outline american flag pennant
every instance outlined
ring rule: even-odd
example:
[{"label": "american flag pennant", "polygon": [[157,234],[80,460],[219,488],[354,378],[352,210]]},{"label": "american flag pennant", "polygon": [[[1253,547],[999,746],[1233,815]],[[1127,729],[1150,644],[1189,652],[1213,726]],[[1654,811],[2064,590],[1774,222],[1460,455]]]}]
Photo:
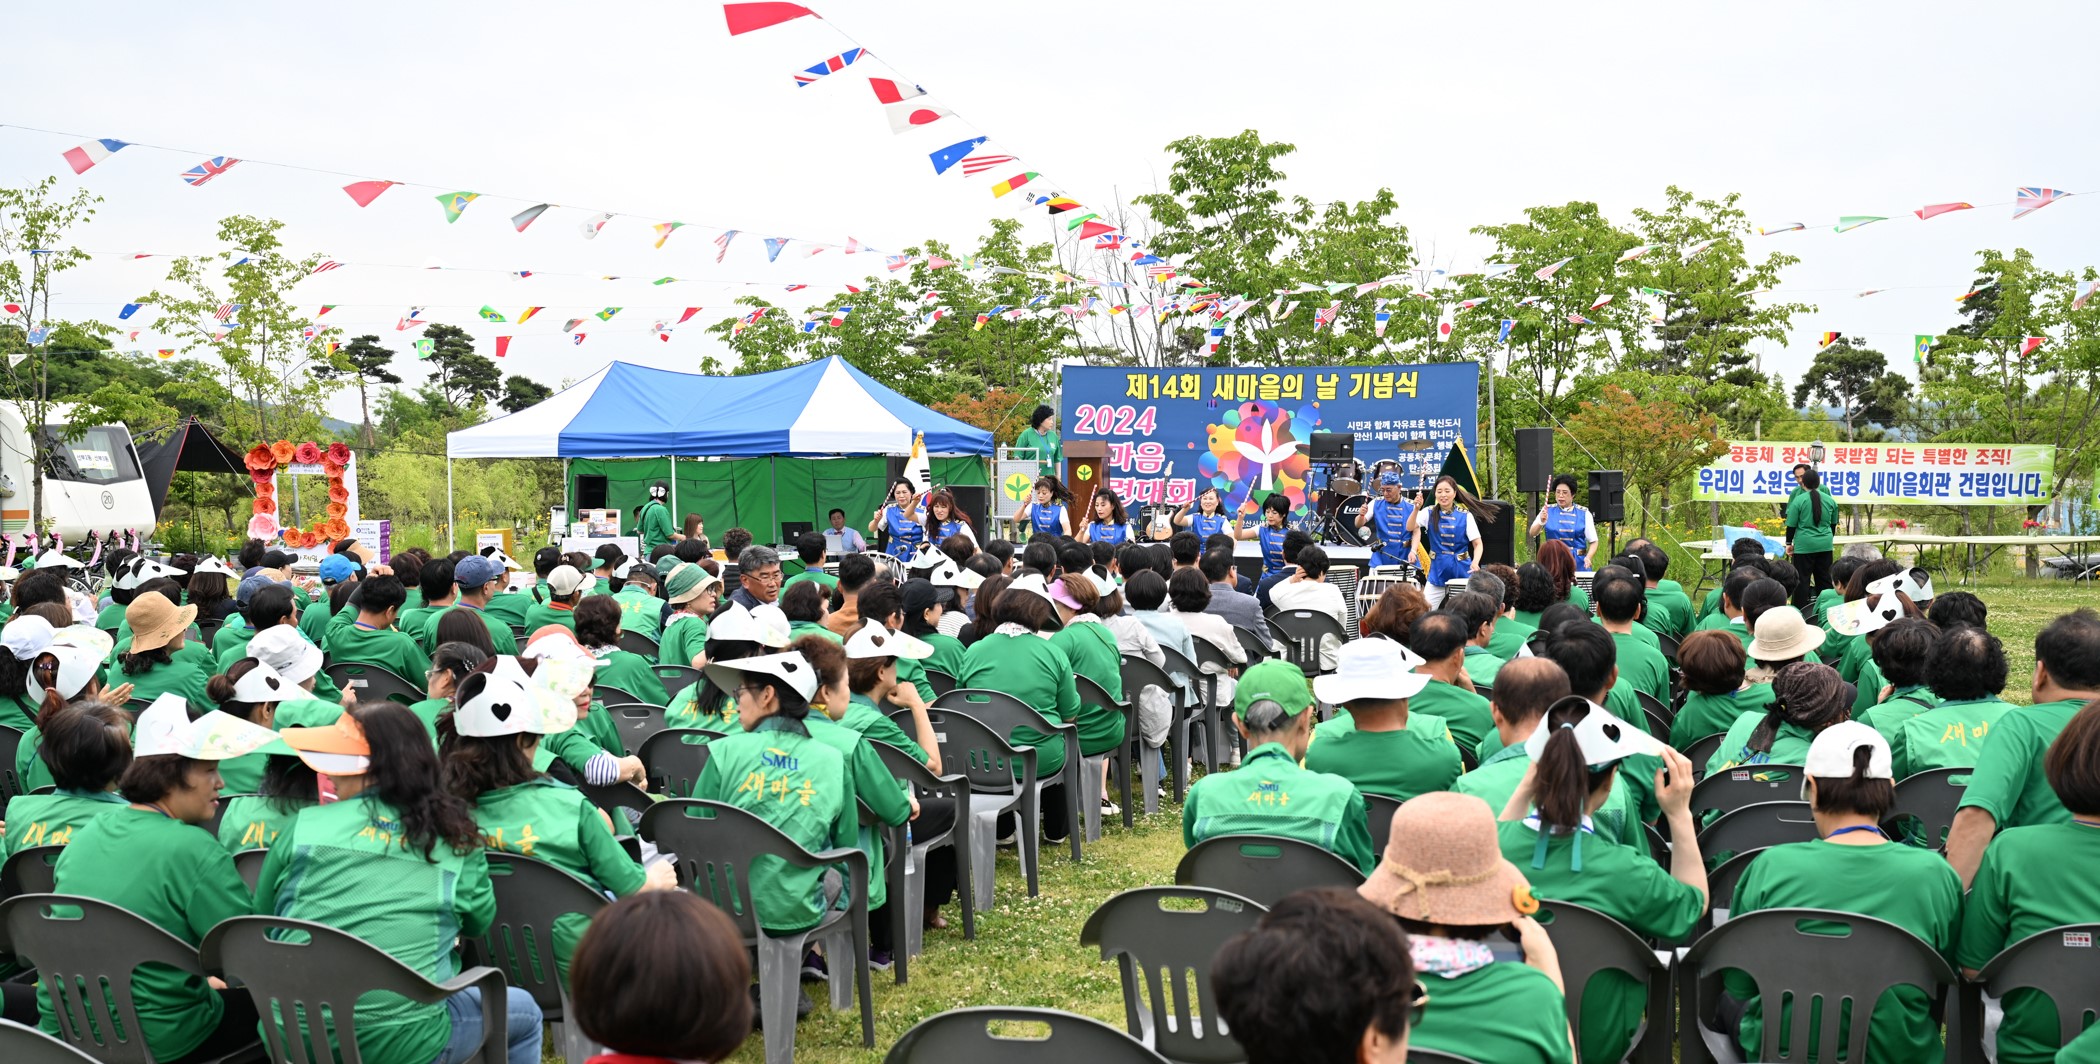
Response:
[{"label": "american flag pennant", "polygon": [[1758,227],[1759,236],[1767,236],[1787,232],[1806,230],[1805,223],[1797,222],[1783,223],[1769,227]]},{"label": "american flag pennant", "polygon": [[517,323],[524,323],[544,308],[540,306],[528,306],[521,311],[516,319]]},{"label": "american flag pennant", "polygon": [[717,264],[721,263],[725,257],[732,241],[738,234],[739,230],[725,230],[712,241],[718,248]]},{"label": "american flag pennant", "polygon": [[2045,341],[2045,337],[2037,336],[2029,336],[2024,338],[2018,356],[2023,359],[2041,347]]},{"label": "american flag pennant", "polygon": [[511,223],[516,231],[521,233],[541,215],[553,205],[542,203],[526,209],[511,217]]},{"label": "american flag pennant", "polygon": [[1699,241],[1687,247],[1683,253],[1683,259],[1688,261],[1704,252],[1720,241],[1718,237]]},{"label": "american flag pennant", "polygon": [[226,302],[221,304],[214,310],[214,316],[219,322],[226,323],[245,305]]},{"label": "american flag pennant", "polygon": [[92,139],[64,152],[63,156],[77,175],[83,173],[116,152],[129,145],[121,140],[111,139]]},{"label": "american flag pennant", "polygon": [[2035,187],[2021,187],[2016,190],[2015,209],[2012,218],[2017,219],[2033,213],[2058,200],[2073,194],[2051,188]]},{"label": "american flag pennant", "polygon": [[842,305],[833,311],[828,323],[831,328],[838,328],[842,326],[846,318],[851,315],[854,309],[853,305]]},{"label": "american flag pennant", "polygon": [[781,250],[790,242],[790,238],[763,237],[766,248],[769,263],[776,261]]},{"label": "american flag pennant", "polygon": [[186,171],[181,176],[185,183],[192,187],[199,187],[228,170],[241,160],[231,157],[219,156],[210,158]]},{"label": "american flag pennant", "polygon": [[963,159],[960,165],[966,175],[976,175],[991,169],[1019,162],[1017,158],[1009,155],[985,154],[969,156]]},{"label": "american flag pennant", "polygon": [[988,141],[987,137],[979,136],[965,141],[961,141],[930,153],[929,157],[936,174],[944,174],[970,153]]},{"label": "american flag pennant", "polygon": [[361,208],[366,207],[385,191],[397,183],[389,180],[365,180],[342,186],[342,190]]},{"label": "american flag pennant", "polygon": [[435,197],[440,203],[445,213],[448,224],[456,222],[470,203],[479,197],[479,193],[463,191],[441,194]]},{"label": "american flag pennant", "polygon": [[918,85],[880,78],[869,78],[869,84],[879,103],[892,104],[926,95],[926,91]]},{"label": "american flag pennant", "polygon": [[581,235],[586,239],[594,239],[612,217],[610,213],[602,212],[596,214],[579,224]]},{"label": "american flag pennant", "polygon": [[325,260],[318,264],[309,271],[309,275],[317,274],[330,271],[341,268],[344,264],[338,261],[330,260]]},{"label": "american flag pennant", "polygon": [[1573,261],[1573,257],[1568,257],[1534,271],[1534,277],[1539,280],[1548,280],[1563,267]]},{"label": "american flag pennant", "polygon": [[507,335],[500,335],[495,338],[495,353],[496,357],[501,358],[506,357],[512,337]]},{"label": "american flag pennant", "polygon": [[1973,209],[1973,205],[1966,202],[1951,202],[1946,203],[1927,205],[1917,209],[1913,212],[1920,220],[1927,220],[1940,215],[1957,211]]},{"label": "american flag pennant", "polygon": [[[678,228],[683,227],[686,223],[675,221],[668,221],[652,226],[657,236],[654,247],[660,249],[671,234]],[[726,251],[726,244],[723,249]]]},{"label": "american flag pennant", "polygon": [[1598,296],[1589,307],[1588,310],[1595,311],[1611,303],[1615,297],[1610,293],[1605,293]]},{"label": "american flag pennant", "polygon": [[1638,259],[1661,245],[1655,244],[1641,244],[1629,249],[1618,256],[1615,262],[1621,263]]},{"label": "american flag pennant", "polygon": [[866,49],[856,47],[818,62],[793,76],[798,87],[809,85],[858,61],[869,56]]}]

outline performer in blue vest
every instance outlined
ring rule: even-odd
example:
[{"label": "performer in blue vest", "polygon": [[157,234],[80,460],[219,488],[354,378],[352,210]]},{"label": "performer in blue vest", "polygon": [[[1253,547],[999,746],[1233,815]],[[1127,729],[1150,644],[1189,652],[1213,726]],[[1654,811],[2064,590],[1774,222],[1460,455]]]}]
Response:
[{"label": "performer in blue vest", "polygon": [[957,507],[952,493],[944,488],[935,491],[929,496],[924,517],[924,529],[927,534],[929,545],[938,547],[941,543],[952,536],[961,535],[967,538],[974,547],[979,541],[967,515]]},{"label": "performer in blue vest", "polygon": [[1580,571],[1591,571],[1599,540],[1592,511],[1574,503],[1575,478],[1568,474],[1560,474],[1553,477],[1551,484],[1553,503],[1536,516],[1530,527],[1530,534],[1543,533],[1543,537],[1564,542],[1580,563]]},{"label": "performer in blue vest", "polygon": [[1197,512],[1191,514],[1187,503],[1174,516],[1173,523],[1178,527],[1189,529],[1201,540],[1220,534],[1236,535],[1239,530],[1239,521],[1237,515],[1229,515],[1222,510],[1219,490],[1214,486],[1206,486],[1193,501]]},{"label": "performer in blue vest", "polygon": [[1409,530],[1416,503],[1404,499],[1401,486],[1402,476],[1395,470],[1381,474],[1379,485],[1381,496],[1359,514],[1356,520],[1357,528],[1372,527],[1382,546],[1371,555],[1372,566],[1399,566],[1405,564],[1410,538]]},{"label": "performer in blue vest", "polygon": [[1286,535],[1290,506],[1289,499],[1280,492],[1269,495],[1262,504],[1262,526],[1252,529],[1238,529],[1234,533],[1236,539],[1257,539],[1261,547],[1264,577],[1284,570],[1283,542]]},{"label": "performer in blue vest", "polygon": [[916,487],[908,477],[893,483],[890,493],[890,502],[875,514],[868,527],[871,533],[887,532],[889,537],[885,551],[895,557],[908,560],[919,553],[919,546],[925,539],[925,530],[919,513]]},{"label": "performer in blue vest", "polygon": [[1081,542],[1098,542],[1119,545],[1131,539],[1131,531],[1124,505],[1118,494],[1110,488],[1101,488],[1093,493],[1091,505],[1094,517],[1087,522],[1080,537]]},{"label": "performer in blue vest", "polygon": [[1014,519],[1023,524],[1023,532],[1028,535],[1041,534],[1070,537],[1072,533],[1071,518],[1066,505],[1074,500],[1072,493],[1054,476],[1041,476],[1035,481],[1032,502],[1024,505],[1016,512]]},{"label": "performer in blue vest", "polygon": [[1432,607],[1440,605],[1445,596],[1445,585],[1450,579],[1466,577],[1478,563],[1484,546],[1474,516],[1491,520],[1492,514],[1479,500],[1459,486],[1453,477],[1444,474],[1434,484],[1434,506],[1416,511],[1413,520],[1415,550],[1426,546],[1431,559],[1425,596]]}]

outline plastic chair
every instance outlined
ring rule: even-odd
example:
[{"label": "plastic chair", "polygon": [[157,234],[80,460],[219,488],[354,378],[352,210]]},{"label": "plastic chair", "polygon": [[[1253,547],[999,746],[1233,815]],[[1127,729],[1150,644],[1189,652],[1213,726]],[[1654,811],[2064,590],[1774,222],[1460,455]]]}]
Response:
[{"label": "plastic chair", "polygon": [[593,684],[594,699],[603,705],[630,704],[650,704],[631,693],[619,688],[601,684]]},{"label": "plastic chair", "polygon": [[1346,640],[1347,632],[1342,623],[1329,615],[1315,610],[1278,610],[1268,615],[1267,623],[1283,650],[1284,659],[1298,665],[1309,677],[1322,672],[1320,649],[1325,638],[1332,637],[1338,644]]},{"label": "plastic chair", "polygon": [[[718,906],[736,922],[747,946],[756,949],[766,1061],[770,1064],[792,1064],[801,960],[811,939],[822,942],[830,962],[830,997],[834,1011],[851,1007],[856,985],[861,1008],[863,1046],[874,1045],[874,1020],[869,955],[868,905],[869,871],[867,854],[854,847],[811,853],[753,813],[722,803],[689,799],[676,799],[655,804],[643,817],[639,832],[662,850],[675,854],[681,885]],[[777,937],[764,932],[747,877],[754,861],[762,858],[804,869],[846,865],[848,908],[830,910],[817,926],[802,932]],[[852,959],[850,978],[844,961]]]},{"label": "plastic chair", "polygon": [[1928,848],[1944,851],[1955,814],[1974,769],[1966,766],[1926,770],[1913,774],[1895,784],[1895,804],[1888,822],[1892,837],[1902,838],[1905,833],[1901,829],[1913,818],[1922,825],[1923,837]]},{"label": "plastic chair", "polygon": [[[1098,946],[1103,959],[1118,962],[1129,1034],[1175,1062],[1228,1064],[1246,1059],[1245,1051],[1231,1038],[1218,1012],[1210,981],[1211,959],[1230,937],[1255,927],[1266,908],[1238,895],[1202,887],[1145,887],[1116,893],[1090,915],[1080,935],[1081,946]],[[1194,903],[1201,907],[1167,906],[1164,902]],[[1190,1000],[1187,988],[1195,985],[1195,1001]]]},{"label": "plastic chair", "polygon": [[[1032,747],[1013,747],[1002,732],[965,713],[929,707],[929,721],[940,749],[943,769],[958,770],[969,787],[967,806],[958,807],[958,822],[966,815],[972,820],[964,840],[969,870],[963,874],[971,885],[975,910],[990,909],[994,903],[998,816],[1011,812],[1017,816],[1018,857],[1030,897],[1039,894],[1040,848],[1040,790],[1036,774],[1036,750]],[[908,709],[892,715],[902,726],[910,727]]]},{"label": "plastic chair", "polygon": [[[1192,639],[1197,657],[1192,664],[1199,667],[1195,673],[1203,705],[1202,723],[1206,734],[1205,771],[1215,771],[1224,761],[1224,755],[1229,746],[1238,741],[1237,734],[1225,725],[1231,708],[1221,697],[1220,681],[1240,666],[1235,665],[1226,653],[1216,645],[1204,639]],[[1202,666],[1209,666],[1223,671],[1219,672],[1203,671]],[[1169,657],[1170,666],[1176,665],[1175,658]]]},{"label": "plastic chair", "polygon": [[[885,1064],[953,1064],[958,1061],[999,1061],[1003,1064],[1065,1064],[1082,1060],[1092,1064],[1167,1064],[1167,1059],[1100,1021],[1060,1010],[996,1006],[954,1009],[919,1022],[898,1039],[884,1059]],[[990,1023],[1039,1023],[1048,1026],[1047,1036],[1010,1036],[991,1033]]]},{"label": "plastic chair", "polygon": [[1175,870],[1176,885],[1195,885],[1226,891],[1267,906],[1298,890],[1319,886],[1360,887],[1365,877],[1354,865],[1323,848],[1294,839],[1261,835],[1225,835],[1203,840],[1186,852]]},{"label": "plastic chair", "polygon": [[926,668],[924,672],[928,682],[935,692],[937,697],[948,693],[957,687],[958,683],[955,677],[941,670],[930,668]]},{"label": "plastic chair", "polygon": [[[2000,1000],[2013,990],[2036,990],[2052,999],[2059,1016],[2059,1045],[2068,1044],[2082,1033],[2088,1018],[2100,1013],[2100,967],[2093,964],[2090,945],[2100,930],[2100,924],[2062,925],[2036,933],[2008,946],[1986,964],[1969,990],[1978,988]],[[1961,1028],[1980,1037],[1983,1030],[1980,1003],[1973,992],[1963,997]],[[1975,1059],[1982,1059],[1979,1043]]]},{"label": "plastic chair", "polygon": [[[1034,709],[1013,696],[994,690],[959,688],[935,700],[934,706],[974,716],[1010,739],[1016,729],[1028,728],[1046,735],[1063,735],[1065,758],[1058,782],[1062,783],[1069,816],[1067,823],[1072,861],[1082,860],[1082,846],[1085,784],[1082,778],[1086,760],[1080,752],[1076,723],[1053,724]],[[1038,786],[1047,786],[1051,781],[1038,777]],[[1097,794],[1093,803],[1097,820],[1099,803]],[[950,763],[944,753],[943,766]]]},{"label": "plastic chair", "polygon": [[4,810],[6,801],[25,792],[15,768],[16,758],[23,733],[11,727],[0,726],[0,810]]},{"label": "plastic chair", "polygon": [[[607,785],[594,785],[587,783],[578,783],[578,788],[595,806],[614,818],[616,823],[630,810],[638,814],[644,813],[656,804],[645,791],[631,783],[619,782]],[[628,817],[626,821],[630,826],[638,822],[638,817]]]},{"label": "plastic chair", "polygon": [[[1121,714],[1125,722],[1125,738],[1118,748],[1102,755],[1083,758],[1081,804],[1086,840],[1093,843],[1101,838],[1101,770],[1104,762],[1109,763],[1108,775],[1114,779],[1120,800],[1121,813],[1126,829],[1134,827],[1134,811],[1130,785],[1129,747],[1138,730],[1133,701],[1114,699],[1096,680],[1075,672],[1075,683],[1081,705],[1107,706]],[[1146,775],[1149,786],[1145,793],[1151,796],[1155,804],[1158,776],[1156,760]]]},{"label": "plastic chair", "polygon": [[652,670],[666,691],[667,699],[674,698],[685,688],[703,679],[703,674],[689,665],[670,664],[652,666]]},{"label": "plastic chair", "polygon": [[[1173,705],[1167,745],[1172,751],[1168,771],[1171,777],[1174,801],[1183,802],[1188,782],[1182,766],[1189,758],[1190,707],[1185,706],[1179,687],[1165,671],[1144,658],[1123,654],[1121,658],[1121,678],[1126,697],[1134,707],[1140,694],[1147,687],[1159,688]],[[1158,812],[1159,760],[1164,750],[1145,747],[1133,715],[1130,738],[1137,744],[1136,756],[1139,760],[1145,813],[1149,815]],[[1131,826],[1130,807],[1125,803],[1126,826]]]},{"label": "plastic chair", "polygon": [[1674,1030],[1669,968],[1639,935],[1608,915],[1574,903],[1544,900],[1535,918],[1545,928],[1561,960],[1566,1012],[1577,1046],[1581,1044],[1581,1006],[1591,978],[1606,969],[1621,972],[1646,986],[1646,1018],[1633,1036],[1625,1059],[1640,1064],[1671,1064]]},{"label": "plastic chair", "polygon": [[[1709,1028],[1721,990],[1721,971],[1739,969],[1755,983],[1765,1014],[1761,1050],[1748,1060],[1786,1060],[1864,1061],[1873,1012],[1882,993],[1897,986],[1914,986],[1934,996],[1956,983],[1956,973],[1932,947],[1896,925],[1859,914],[1813,909],[1776,909],[1749,913],[1720,925],[1693,944],[1680,960],[1680,1005],[1684,1028],[1681,1050],[1684,1064],[1744,1061],[1733,1034]],[[1790,1000],[1790,1023],[1780,1023],[1780,1002]],[[1828,922],[1837,929],[1808,930],[1802,925]],[[1837,1021],[1847,1003],[1851,1010],[1849,1026]],[[1843,1045],[1840,1030],[1849,1027]]]},{"label": "plastic chair", "polygon": [[540,1007],[546,1022],[560,1025],[562,1054],[568,1064],[582,1064],[595,1053],[594,1044],[578,1025],[566,1019],[571,1007],[569,992],[557,973],[552,931],[555,920],[572,913],[592,918],[608,904],[604,895],[585,882],[543,861],[492,849],[486,853],[496,906],[495,918],[484,938],[462,940],[462,964],[491,966],[503,972],[508,984],[527,990]]},{"label": "plastic chair", "polygon": [[15,1064],[96,1064],[95,1058],[79,1051],[67,1043],[44,1034],[40,1030],[0,1019],[0,1058]]},{"label": "plastic chair", "polygon": [[213,649],[216,635],[222,627],[224,622],[223,618],[208,618],[200,616],[194,623],[199,639],[207,650]]},{"label": "plastic chair", "polygon": [[[17,956],[34,968],[56,1015],[61,1041],[107,1064],[152,1064],[155,1058],[142,1037],[131,981],[141,963],[162,964],[199,977],[206,974],[197,950],[147,920],[106,901],[52,893],[20,895],[0,903],[0,956]],[[223,1059],[251,1059],[256,1047],[252,1045]]]},{"label": "plastic chair", "polygon": [[55,864],[63,850],[62,846],[46,845],[20,849],[10,854],[0,866],[0,899],[18,895],[52,893],[55,889]]},{"label": "plastic chair", "polygon": [[1805,773],[1800,765],[1758,764],[1737,766],[1703,778],[1695,784],[1690,800],[1691,813],[1696,820],[1711,810],[1725,813],[1754,804],[1800,800]]},{"label": "plastic chair", "polygon": [[1684,754],[1693,766],[1695,780],[1703,780],[1706,774],[1706,767],[1726,737],[1726,733],[1714,733],[1695,740],[1685,749]]},{"label": "plastic chair", "polygon": [[268,852],[266,848],[256,848],[237,852],[232,856],[237,873],[247,885],[251,893],[256,889]]},{"label": "plastic chair", "polygon": [[652,662],[656,660],[660,649],[658,641],[639,632],[622,629],[616,642],[617,649],[634,653]]},{"label": "plastic chair", "polygon": [[624,702],[605,704],[604,711],[614,718],[622,744],[626,750],[637,751],[650,737],[668,728],[665,716],[666,708],[647,703]]},{"label": "plastic chair", "polygon": [[1278,656],[1277,651],[1268,644],[1264,635],[1248,628],[1233,625],[1233,632],[1246,654],[1249,665],[1268,658]]},{"label": "plastic chair", "polygon": [[393,701],[406,706],[425,700],[426,694],[421,688],[381,666],[359,662],[342,662],[326,664],[322,672],[340,689],[347,692],[355,690],[357,700],[368,704],[375,701]]},{"label": "plastic chair", "polygon": [[1677,638],[1665,633],[1657,632],[1658,648],[1667,661],[1673,664],[1677,662],[1681,641]]},{"label": "plastic chair", "polygon": [[1716,854],[1738,854],[1762,847],[1814,840],[1818,837],[1808,802],[1776,801],[1749,805],[1725,814],[1702,829],[1696,838],[1701,852],[1710,862]]},{"label": "plastic chair", "polygon": [[969,808],[970,785],[963,774],[936,776],[906,751],[877,740],[869,740],[891,775],[921,796],[943,797],[953,801],[957,814],[949,831],[925,837],[911,835],[908,861],[899,858],[906,853],[907,827],[882,824],[877,828],[884,833],[889,867],[885,869],[892,924],[892,942],[905,947],[894,955],[895,980],[899,984],[907,983],[909,958],[923,952],[926,883],[923,874],[930,852],[941,847],[949,849],[957,861],[958,899],[962,914],[965,939],[974,939],[975,903],[969,859],[972,819],[962,814]]},{"label": "plastic chair", "polygon": [[250,791],[249,793],[222,794],[216,799],[214,813],[202,826],[207,832],[216,837],[222,824],[225,813],[231,801],[236,798],[245,797],[260,797]]},{"label": "plastic chair", "polygon": [[1388,840],[1393,816],[1404,803],[1399,799],[1384,795],[1366,793],[1362,795],[1366,805],[1367,819],[1372,842],[1372,853],[1382,855]]},{"label": "plastic chair", "polygon": [[1663,868],[1668,869],[1671,863],[1671,853],[1669,840],[1652,824],[1642,823],[1642,827],[1646,846],[1652,859]]},{"label": "plastic chair", "polygon": [[1742,875],[1751,863],[1769,847],[1760,847],[1734,853],[1708,874],[1709,907],[1695,925],[1692,935],[1694,939],[1727,920],[1736,887]]},{"label": "plastic chair", "polygon": [[[1634,693],[1639,706],[1648,712],[1662,718],[1666,724],[1674,719],[1674,709],[1667,703],[1657,698],[1646,690],[1635,689]],[[1668,735],[1666,730],[1663,734]]]},{"label": "plastic chair", "polygon": [[[354,1005],[360,995],[375,991],[393,992],[420,1004],[435,1004],[467,989],[479,989],[484,1036],[476,1058],[486,1064],[504,1064],[507,1058],[507,987],[501,972],[491,967],[473,967],[442,983],[435,983],[361,938],[318,923],[274,917],[232,917],[211,928],[198,951],[205,971],[246,987],[260,1014],[271,1060],[285,1064],[315,1064],[327,1060],[327,1037],[312,1029],[324,1012],[330,1017],[343,1064],[363,1064],[364,1058],[357,1048]],[[309,1035],[322,1044],[319,1053],[309,1047]]]},{"label": "plastic chair", "polygon": [[711,752],[705,743],[687,741],[698,738],[712,740],[724,737],[724,733],[706,729],[677,728],[658,731],[643,742],[637,755],[643,763],[650,790],[655,793],[678,798],[691,797]]}]

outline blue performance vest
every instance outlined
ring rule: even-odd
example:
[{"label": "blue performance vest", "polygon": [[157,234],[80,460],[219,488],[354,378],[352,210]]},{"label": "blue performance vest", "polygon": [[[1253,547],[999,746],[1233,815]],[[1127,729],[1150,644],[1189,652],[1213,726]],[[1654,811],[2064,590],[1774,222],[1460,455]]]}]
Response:
[{"label": "blue performance vest", "polygon": [[1199,512],[1190,515],[1190,530],[1200,539],[1207,539],[1213,535],[1226,533],[1231,523],[1230,518],[1221,512],[1215,515],[1205,515]]},{"label": "blue performance vest", "polygon": [[1041,505],[1031,504],[1030,522],[1033,533],[1056,535],[1062,534],[1061,525],[1061,518],[1064,511],[1062,504],[1052,504],[1046,507]]},{"label": "blue performance vest", "polygon": [[1542,530],[1546,538],[1565,542],[1579,562],[1588,546],[1587,531],[1589,511],[1580,506],[1573,506],[1565,511],[1556,506],[1547,510]]},{"label": "blue performance vest", "polygon": [[1447,515],[1432,507],[1425,531],[1429,549],[1433,556],[1428,582],[1440,587],[1447,583],[1449,578],[1466,576],[1470,571],[1470,538],[1466,535],[1467,513],[1456,509]]},{"label": "blue performance vest", "polygon": [[939,539],[944,540],[955,535],[962,534],[968,526],[965,522],[959,519],[952,519],[940,524],[938,530]]},{"label": "blue performance vest", "polygon": [[1130,530],[1128,524],[1106,524],[1099,522],[1090,522],[1087,526],[1088,538],[1089,542],[1102,542],[1112,544],[1123,544],[1129,537]]},{"label": "blue performance vest", "polygon": [[1374,563],[1381,565],[1397,565],[1405,562],[1410,536],[1406,525],[1414,509],[1413,503],[1404,499],[1396,504],[1390,504],[1382,497],[1371,503],[1372,526],[1384,544],[1375,556]]},{"label": "blue performance vest", "polygon": [[1258,530],[1258,539],[1261,549],[1265,576],[1282,571],[1285,564],[1283,558],[1283,542],[1288,532],[1286,528],[1271,529],[1265,525]]},{"label": "blue performance vest", "polygon": [[905,520],[902,510],[893,504],[884,509],[886,527],[890,537],[888,553],[896,557],[908,560],[918,554],[917,545],[924,539],[925,530],[922,525]]}]

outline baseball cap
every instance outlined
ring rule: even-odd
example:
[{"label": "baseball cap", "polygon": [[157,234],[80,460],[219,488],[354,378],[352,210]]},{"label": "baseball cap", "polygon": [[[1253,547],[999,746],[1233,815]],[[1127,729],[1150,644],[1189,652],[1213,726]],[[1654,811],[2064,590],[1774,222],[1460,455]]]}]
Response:
[{"label": "baseball cap", "polygon": [[282,586],[283,582],[260,571],[242,579],[237,586],[235,600],[237,606],[244,607],[248,605],[256,593],[268,587]]},{"label": "baseball cap", "polygon": [[660,580],[660,573],[651,562],[631,559],[622,563],[613,570],[613,576],[624,581],[642,580],[653,584]]},{"label": "baseball cap", "polygon": [[1427,686],[1431,677],[1413,671],[1425,661],[1403,644],[1387,639],[1360,639],[1343,644],[1336,655],[1336,671],[1314,678],[1312,688],[1323,702],[1340,705],[1361,699],[1387,700],[1411,698]]},{"label": "baseball cap", "polygon": [[1302,671],[1297,665],[1272,657],[1249,667],[1239,680],[1234,700],[1234,714],[1244,717],[1251,706],[1260,701],[1274,701],[1294,716],[1313,704],[1313,696]]},{"label": "baseball cap", "polygon": [[265,553],[260,564],[262,568],[271,569],[280,569],[293,564],[296,560],[296,556],[288,552],[280,550],[271,550]]},{"label": "baseball cap", "polygon": [[[1873,750],[1863,778],[1893,780],[1892,753],[1886,739],[1873,727],[1861,722],[1847,720],[1831,726],[1818,733],[1811,745],[1803,766],[1806,776],[1836,779],[1854,777],[1856,749],[1865,745]],[[1807,799],[1805,780],[1802,799]]]},{"label": "baseball cap", "polygon": [[319,565],[319,574],[324,583],[340,583],[354,576],[359,569],[350,558],[341,554],[335,554],[322,559]]},{"label": "baseball cap", "polygon": [[499,563],[479,555],[469,555],[455,564],[455,582],[463,592],[479,588],[504,576],[504,570]]},{"label": "baseball cap", "polygon": [[926,579],[914,578],[904,582],[899,588],[901,608],[907,617],[917,616],[924,610],[936,605],[944,605],[953,601],[953,589],[938,587]]},{"label": "baseball cap", "polygon": [[584,573],[572,566],[566,564],[557,567],[548,574],[548,585],[556,595],[565,596],[589,590],[595,584],[595,577]]}]

